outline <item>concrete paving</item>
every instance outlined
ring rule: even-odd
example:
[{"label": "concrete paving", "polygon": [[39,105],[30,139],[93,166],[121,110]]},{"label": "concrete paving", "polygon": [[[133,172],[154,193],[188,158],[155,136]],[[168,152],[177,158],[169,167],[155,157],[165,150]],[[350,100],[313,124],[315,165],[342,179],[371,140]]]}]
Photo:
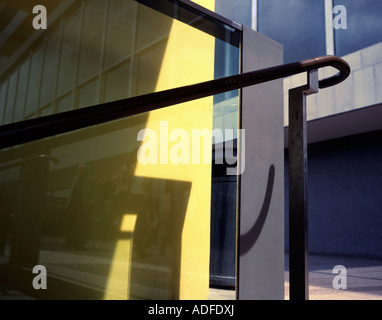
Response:
[{"label": "concrete paving", "polygon": [[[309,258],[309,296],[310,300],[382,300],[382,260],[378,260],[352,257],[312,255]],[[333,271],[334,266],[342,266],[346,268],[346,289],[335,289],[332,282],[337,283],[339,273]],[[285,273],[285,298],[289,300],[289,273],[287,269]],[[288,262],[286,256],[286,263]]]},{"label": "concrete paving", "polygon": [[[309,300],[382,300],[382,260],[369,259],[353,257],[334,256],[312,255],[309,258]],[[338,273],[333,273],[333,268],[340,265],[346,267],[346,289],[334,289],[333,282],[337,283],[335,277],[339,275]],[[235,299],[235,291],[231,290],[225,290],[211,289],[210,294],[210,300],[231,300]],[[289,301],[289,280],[288,255],[286,255],[285,260],[286,269],[285,274],[285,299]]]},{"label": "concrete paving", "polygon": [[[311,255],[309,259],[309,295],[310,300],[382,300],[382,260],[366,259],[362,258],[334,256]],[[16,290],[0,286],[0,300],[17,300],[34,299]],[[346,267],[346,289],[341,289],[337,290],[333,288],[333,281],[338,274],[333,272],[333,268],[339,265]],[[235,300],[235,290],[224,290],[211,288],[210,293],[209,300]],[[285,269],[285,299],[289,301],[289,285],[288,254],[285,258],[286,271]]]}]

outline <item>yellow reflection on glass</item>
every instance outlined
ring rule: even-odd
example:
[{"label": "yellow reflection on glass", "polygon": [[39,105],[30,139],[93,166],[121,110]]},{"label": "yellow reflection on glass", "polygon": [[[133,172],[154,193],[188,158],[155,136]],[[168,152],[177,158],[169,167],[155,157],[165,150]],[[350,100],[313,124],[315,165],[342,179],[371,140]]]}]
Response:
[{"label": "yellow reflection on glass", "polygon": [[129,299],[129,293],[130,267],[132,258],[133,234],[137,218],[137,214],[125,214],[122,218],[120,232],[124,235],[123,239],[119,239],[116,244],[115,249],[112,267],[109,275],[106,289],[104,299],[108,300],[113,299]]},{"label": "yellow reflection on glass", "polygon": [[[212,132],[213,97],[211,97],[50,138],[1,152],[0,184],[1,208],[6,213],[9,224],[1,239],[2,260],[9,264],[9,279],[16,279],[19,286],[30,289],[30,268],[37,264],[45,265],[48,273],[48,290],[30,293],[49,299],[208,299],[209,282],[211,163],[211,137],[200,138],[194,149],[194,130]],[[89,0],[71,14],[63,17],[60,35],[59,58],[56,62],[55,91],[43,98],[45,105],[38,105],[37,81],[30,81],[29,92],[25,93],[26,115],[37,111],[62,112],[80,107],[213,79],[214,71],[215,38],[134,1],[117,1],[124,10],[118,15],[117,5],[111,2]],[[146,141],[137,139],[140,131],[145,129],[154,132],[156,139],[156,163],[142,163],[137,160],[137,152]],[[109,6],[107,22],[110,28],[103,37],[95,32],[87,41],[81,42],[80,25],[83,33],[93,25],[92,12],[102,15],[107,2]],[[41,47],[31,48],[29,68],[39,75],[48,62],[44,60]],[[119,39],[112,31],[116,29],[121,36],[131,26],[128,44],[118,47]],[[116,19],[134,17],[134,23],[119,24],[113,18],[114,13]],[[213,0],[199,2],[213,9]],[[101,41],[109,45],[99,54]],[[164,135],[160,133],[164,123],[168,132]],[[5,86],[1,85],[1,103]],[[50,156],[41,159],[41,153]]]},{"label": "yellow reflection on glass", "polygon": [[[178,235],[179,248],[175,250],[173,258],[177,266],[172,265],[173,270],[172,289],[172,298],[187,299],[208,299],[209,275],[210,202],[211,190],[211,162],[204,159],[210,159],[212,143],[207,137],[206,142],[201,136],[199,142],[200,148],[194,149],[194,130],[212,132],[212,115],[213,99],[210,97],[149,113],[146,129],[150,129],[157,141],[156,148],[157,163],[142,164],[138,162],[135,171],[136,176],[183,181],[187,182],[191,187],[188,203],[183,221],[179,221],[182,227]],[[160,71],[156,88],[158,90],[176,86],[199,82],[213,77],[214,54],[214,38],[178,22],[174,20],[170,33]],[[188,161],[180,156],[185,161],[173,162],[170,156],[173,149],[179,144],[188,146]],[[196,57],[184,45],[185,38],[201,48],[201,56]],[[184,133],[184,141],[173,132]],[[192,70],[196,64],[200,72],[196,73]],[[178,280],[174,280],[174,275],[179,272]]]}]

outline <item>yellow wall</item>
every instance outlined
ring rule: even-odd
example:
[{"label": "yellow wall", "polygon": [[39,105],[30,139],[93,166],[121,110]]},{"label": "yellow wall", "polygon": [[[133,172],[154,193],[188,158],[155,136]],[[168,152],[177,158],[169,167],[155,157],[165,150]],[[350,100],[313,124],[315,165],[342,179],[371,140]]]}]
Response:
[{"label": "yellow wall", "polygon": [[196,1],[192,1],[212,11],[214,11],[215,5],[215,0],[194,0]]},{"label": "yellow wall", "polygon": [[[138,164],[134,175],[147,177],[186,181],[192,184],[182,235],[182,242],[180,262],[180,299],[208,299],[209,270],[210,224],[211,169],[211,164],[204,164],[202,158],[199,164],[192,164],[190,149],[189,159],[190,164],[172,164],[169,160],[169,164],[148,164],[144,165]],[[213,78],[214,54],[214,39],[210,36],[201,33],[192,28],[175,21],[172,27],[161,69],[156,90],[180,86]],[[192,129],[207,129],[212,130],[212,121],[213,101],[211,97],[197,101],[175,106],[158,111],[150,113],[146,127],[151,129],[160,134],[160,121],[168,121],[168,132],[178,128],[184,129],[188,134],[191,149]],[[199,46],[204,49],[203,62],[198,68],[201,72],[196,75],[191,68],[195,67],[193,61],[193,52],[183,48],[182,42],[185,38],[192,39]],[[158,147],[158,163],[160,159],[160,153],[164,146],[159,142]],[[180,140],[168,144],[169,151]],[[209,154],[213,153],[209,144]]]},{"label": "yellow wall", "polygon": [[[192,150],[192,129],[207,129],[212,131],[213,97],[208,97],[200,100],[166,108],[161,110],[149,113],[146,129],[154,130],[158,138],[157,153],[157,164],[142,164],[137,162],[134,175],[141,177],[188,182],[191,186],[184,222],[180,218],[178,222],[184,225],[174,227],[181,228],[181,238],[175,241],[181,240],[180,255],[175,254],[174,258],[179,269],[176,273],[173,269],[171,277],[179,277],[179,281],[172,278],[172,291],[168,297],[174,299],[207,299],[209,287],[210,222],[211,174],[211,163],[204,163],[203,156],[210,158],[212,153],[212,142],[200,140],[200,150]],[[214,77],[214,50],[215,38],[175,20],[172,24],[163,59],[156,62],[161,64],[160,70],[155,90],[158,91],[204,81]],[[181,141],[168,141],[168,137],[163,135],[165,126],[169,134],[178,128],[185,131],[189,139],[189,163],[172,164],[170,159],[167,164],[159,163],[168,156],[163,157],[165,151],[169,153],[172,148]],[[213,9],[214,1],[199,1],[202,5]],[[192,163],[193,153],[197,153],[200,160],[199,164]],[[194,43],[197,50],[193,51],[184,43]],[[208,144],[207,155],[203,154],[203,143]],[[139,241],[140,237],[134,237],[135,241]],[[146,292],[149,298],[151,292]],[[148,143],[147,139],[141,143]],[[199,72],[194,72],[196,67]],[[159,138],[165,140],[159,142]],[[131,245],[126,242],[125,246]],[[119,260],[119,256],[114,259]],[[174,214],[182,214],[178,212]]]}]

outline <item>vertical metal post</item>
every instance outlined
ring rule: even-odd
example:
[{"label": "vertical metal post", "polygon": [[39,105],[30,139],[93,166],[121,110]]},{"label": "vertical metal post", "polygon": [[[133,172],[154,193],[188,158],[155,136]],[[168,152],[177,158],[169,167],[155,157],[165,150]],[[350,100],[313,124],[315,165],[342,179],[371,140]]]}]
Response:
[{"label": "vertical metal post", "polygon": [[308,256],[308,224],[307,201],[307,135],[306,112],[306,96],[318,92],[318,81],[317,70],[313,70],[308,73],[308,85],[289,90],[289,256],[290,300],[309,300],[309,279]]}]

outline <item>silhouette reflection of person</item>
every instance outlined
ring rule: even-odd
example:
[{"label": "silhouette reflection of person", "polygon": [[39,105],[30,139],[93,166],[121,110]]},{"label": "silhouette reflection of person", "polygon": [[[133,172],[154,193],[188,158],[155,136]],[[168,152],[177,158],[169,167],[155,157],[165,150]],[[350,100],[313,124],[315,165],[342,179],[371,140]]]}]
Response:
[{"label": "silhouette reflection of person", "polygon": [[87,242],[90,236],[91,218],[92,210],[94,209],[94,205],[96,194],[96,180],[90,173],[89,167],[82,163],[78,168],[78,173],[74,178],[72,187],[66,210],[67,215],[66,228],[66,246],[77,248],[84,249]]}]

